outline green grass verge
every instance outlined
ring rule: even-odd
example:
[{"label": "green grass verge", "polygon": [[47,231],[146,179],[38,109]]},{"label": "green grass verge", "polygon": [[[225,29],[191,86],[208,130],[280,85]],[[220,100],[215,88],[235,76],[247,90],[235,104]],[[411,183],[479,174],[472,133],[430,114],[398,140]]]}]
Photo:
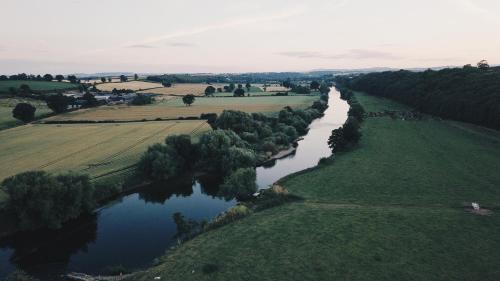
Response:
[{"label": "green grass verge", "polygon": [[[497,171],[500,166],[500,136],[497,132],[459,123],[433,120],[413,121],[394,120],[384,117],[367,119],[362,127],[363,137],[358,149],[338,156],[335,162],[283,179],[282,184],[293,193],[305,197],[304,202],[285,205],[258,213],[237,222],[199,236],[164,257],[161,264],[139,274],[133,280],[150,280],[157,275],[169,280],[498,280],[500,276],[500,176]],[[358,94],[358,99],[368,111],[405,110],[403,106],[389,101]],[[465,211],[462,203],[476,201],[491,207],[493,214],[489,216],[478,216]],[[203,267],[211,263],[216,272],[204,273]]]},{"label": "green grass verge", "polygon": [[0,93],[8,93],[11,87],[18,89],[22,84],[26,84],[32,89],[30,90],[39,91],[63,90],[70,89],[74,89],[78,87],[68,82],[59,82],[37,81],[27,81],[9,80],[7,81],[0,81]]}]

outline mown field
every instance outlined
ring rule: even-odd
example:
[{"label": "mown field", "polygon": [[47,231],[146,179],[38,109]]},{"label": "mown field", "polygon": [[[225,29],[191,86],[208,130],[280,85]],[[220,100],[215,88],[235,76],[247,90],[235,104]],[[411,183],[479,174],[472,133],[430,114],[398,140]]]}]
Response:
[{"label": "mown field", "polygon": [[[133,280],[152,280],[156,275],[168,280],[484,280],[500,280],[500,173],[500,133],[466,124],[428,119],[417,121],[392,120],[388,117],[368,118],[362,125],[363,137],[357,149],[338,155],[334,164],[326,164],[311,170],[291,176],[280,182],[293,193],[302,196],[306,201],[281,206],[254,214],[240,221],[206,233],[186,243],[163,259],[163,263],[136,276]],[[396,103],[368,96],[356,94],[367,111],[407,110]],[[465,207],[472,202],[477,202],[494,212],[488,216],[481,216],[470,213]],[[203,273],[208,264],[214,273]]]},{"label": "mown field", "polygon": [[21,85],[25,84],[29,86],[31,90],[40,91],[63,90],[78,88],[73,84],[65,82],[58,82],[36,81],[19,81],[15,80],[11,81],[8,81],[0,81],[0,93],[8,93],[11,87],[18,89]]},{"label": "mown field", "polygon": [[314,101],[318,99],[318,96],[291,96],[287,97],[254,97],[232,98],[210,98],[198,97],[192,106],[185,106],[180,98],[175,98],[168,100],[163,100],[151,105],[141,106],[129,106],[125,105],[111,106],[103,106],[96,108],[80,110],[63,114],[46,119],[52,121],[68,121],[87,120],[94,121],[113,120],[117,121],[138,120],[154,120],[158,118],[165,119],[173,119],[181,117],[198,117],[203,113],[220,113],[224,110],[228,109],[239,110],[251,113],[256,112],[262,112],[266,113],[275,112],[280,110],[287,105],[296,108],[305,108],[310,106]]},{"label": "mown field", "polygon": [[23,124],[22,122],[16,119],[12,115],[12,111],[18,103],[29,103],[36,107],[35,117],[38,118],[42,117],[52,112],[46,105],[46,102],[37,100],[30,99],[14,98],[7,98],[5,99],[0,99],[0,130],[12,127]]},{"label": "mown field", "polygon": [[162,121],[160,122],[105,124],[91,124],[57,125],[41,124],[29,125],[6,130],[0,132],[0,141],[2,148],[0,152],[0,181],[18,173],[31,170],[44,170],[54,172],[59,172],[71,170],[89,174],[94,179],[120,170],[136,163],[139,158],[149,145],[163,141],[167,135],[178,134],[189,134],[196,136],[210,129],[209,125],[202,121]]},{"label": "mown field", "polygon": [[116,88],[117,90],[126,89],[137,91],[154,88],[163,87],[160,83],[147,82],[141,81],[128,81],[130,82],[106,83],[96,84],[96,88],[102,91],[111,91]]}]

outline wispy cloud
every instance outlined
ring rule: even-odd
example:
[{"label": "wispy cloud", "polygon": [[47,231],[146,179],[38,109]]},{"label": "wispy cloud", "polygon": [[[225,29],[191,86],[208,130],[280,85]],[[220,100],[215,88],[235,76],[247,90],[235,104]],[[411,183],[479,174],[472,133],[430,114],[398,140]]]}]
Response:
[{"label": "wispy cloud", "polygon": [[401,58],[391,53],[380,51],[375,50],[359,49],[351,49],[346,52],[337,54],[327,54],[319,52],[311,51],[293,51],[276,53],[279,55],[296,58],[305,59],[328,59],[332,60],[347,59],[385,59],[396,60]]},{"label": "wispy cloud", "polygon": [[126,47],[131,48],[146,49],[155,48],[155,47],[151,45],[141,44],[137,44],[128,46]]},{"label": "wispy cloud", "polygon": [[186,42],[167,42],[166,45],[172,47],[195,47],[196,45],[197,44]]},{"label": "wispy cloud", "polygon": [[217,30],[237,27],[240,26],[282,20],[297,16],[305,12],[305,6],[297,6],[297,7],[278,12],[278,13],[267,15],[242,18],[235,19],[224,22],[209,25],[205,25],[186,30],[182,30],[147,38],[138,42],[129,43],[125,45],[127,47],[133,45],[147,45],[154,44],[171,39],[190,36],[199,34],[215,30]]}]

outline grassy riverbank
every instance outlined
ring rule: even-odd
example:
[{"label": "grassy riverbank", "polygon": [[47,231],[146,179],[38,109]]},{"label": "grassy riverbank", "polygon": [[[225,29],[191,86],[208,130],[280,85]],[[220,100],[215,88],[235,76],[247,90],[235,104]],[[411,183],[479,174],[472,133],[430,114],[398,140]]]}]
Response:
[{"label": "grassy riverbank", "polygon": [[[388,117],[367,118],[362,127],[363,137],[357,149],[337,156],[335,163],[322,166],[284,179],[281,183],[293,193],[305,198],[304,202],[290,204],[260,212],[240,221],[206,233],[186,243],[162,260],[162,264],[136,276],[133,280],[151,280],[155,275],[170,280],[418,280],[495,280],[500,278],[500,177],[497,170],[500,165],[500,133],[464,124],[426,118],[420,121],[394,120]],[[393,102],[359,94],[357,98],[367,111],[402,110],[407,108]],[[489,216],[473,215],[464,209],[465,203],[477,201],[494,212]]]}]

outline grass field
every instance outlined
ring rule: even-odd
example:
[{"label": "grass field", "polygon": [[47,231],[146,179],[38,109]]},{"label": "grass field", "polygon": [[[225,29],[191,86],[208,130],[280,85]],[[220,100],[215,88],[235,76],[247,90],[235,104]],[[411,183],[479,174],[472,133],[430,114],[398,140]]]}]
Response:
[{"label": "grass field", "polygon": [[[280,183],[293,193],[304,197],[304,202],[289,204],[264,211],[232,224],[206,233],[186,243],[164,259],[162,264],[136,276],[133,280],[152,280],[156,275],[168,280],[424,280],[500,280],[500,178],[500,133],[465,124],[427,119],[420,121],[393,120],[387,117],[366,119],[362,129],[363,137],[358,149],[337,156],[335,162],[284,179]],[[369,112],[390,109],[402,110],[406,108],[392,102],[358,94],[358,99]],[[488,216],[473,215],[464,209],[464,202],[478,202],[494,212]],[[216,265],[218,269],[213,273],[203,273],[203,267],[208,264]]]},{"label": "grass field", "polygon": [[97,83],[96,88],[102,91],[111,91],[115,88],[119,90],[124,89],[128,89],[136,91],[140,91],[141,90],[154,88],[163,87],[160,83],[147,82],[141,81],[128,81],[130,82],[108,83],[104,83],[98,84]]},{"label": "grass field", "polygon": [[86,173],[95,178],[120,170],[136,163],[139,158],[149,145],[163,141],[167,135],[176,134],[190,134],[197,136],[205,131],[210,130],[210,126],[205,121],[164,121],[159,122],[108,124],[92,124],[58,125],[39,124],[31,125],[0,131],[0,141],[2,148],[0,152],[0,181],[8,177],[21,172],[31,170],[45,170],[55,172],[70,170]]},{"label": "grass field", "polygon": [[44,101],[35,100],[31,99],[13,98],[8,98],[4,99],[0,99],[0,130],[12,127],[23,124],[22,122],[12,117],[12,111],[18,103],[25,102],[32,104],[36,107],[35,117],[39,118],[52,112],[46,105]]},{"label": "grass field", "polygon": [[57,82],[35,81],[18,81],[14,80],[12,81],[0,81],[0,93],[8,93],[11,87],[18,89],[23,83],[27,85],[32,89],[30,90],[40,91],[63,90],[76,88],[75,84],[71,84],[66,82]]},{"label": "grass field", "polygon": [[98,121],[107,120],[125,121],[130,120],[153,120],[157,118],[168,119],[173,119],[181,117],[199,117],[201,113],[220,113],[226,109],[230,109],[239,110],[251,113],[256,112],[275,112],[280,110],[287,105],[296,108],[305,108],[312,105],[313,101],[317,100],[318,96],[294,96],[292,97],[255,97],[233,98],[197,98],[193,105],[188,107],[184,105],[181,98],[176,98],[169,100],[160,101],[152,105],[142,106],[128,106],[124,105],[114,106],[104,106],[96,108],[80,110],[56,116],[46,119],[51,121],[86,120]]}]

